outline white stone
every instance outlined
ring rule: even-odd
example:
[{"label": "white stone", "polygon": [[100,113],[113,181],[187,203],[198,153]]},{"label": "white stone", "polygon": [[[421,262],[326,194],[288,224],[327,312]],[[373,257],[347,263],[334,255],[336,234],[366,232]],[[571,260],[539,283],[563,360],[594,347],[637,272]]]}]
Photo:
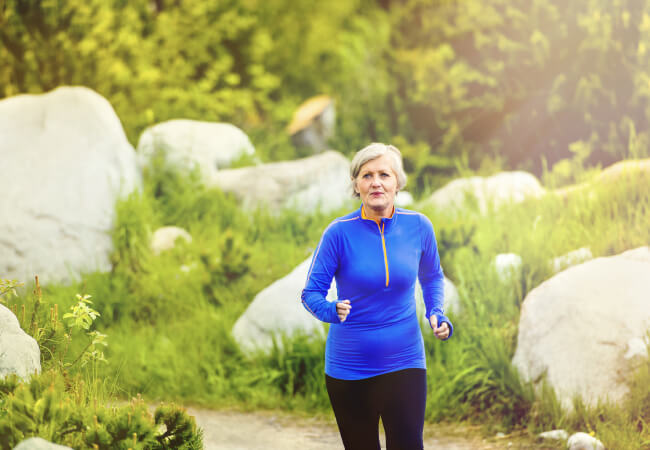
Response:
[{"label": "white stone", "polygon": [[[289,274],[273,283],[261,291],[236,322],[232,330],[233,336],[244,352],[252,352],[256,349],[267,351],[273,347],[273,337],[279,338],[281,334],[290,336],[300,331],[310,335],[320,335],[324,337],[324,324],[312,317],[305,309],[301,301],[301,294],[306,282],[312,258],[311,256],[299,265]],[[326,298],[330,301],[336,300],[336,284],[334,279]]]},{"label": "white stone", "polygon": [[405,208],[413,204],[414,202],[413,196],[407,191],[399,191],[396,196],[395,199],[395,206]]},{"label": "white stone", "polygon": [[138,143],[138,160],[142,166],[149,164],[150,159],[159,149],[164,155],[165,159],[173,165],[185,170],[199,169],[206,182],[212,182],[218,170],[230,167],[233,161],[245,156],[255,157],[255,150],[248,136],[239,128],[231,124],[225,123],[205,122],[182,119],[177,119],[160,123],[146,129],[141,136]]},{"label": "white stone", "polygon": [[582,248],[572,251],[564,255],[557,257],[552,260],[552,264],[553,270],[556,273],[569,267],[581,263],[594,258],[589,248],[583,246]]},{"label": "white stone", "polygon": [[260,205],[267,205],[272,211],[282,208],[294,208],[301,212],[311,212],[319,208],[324,211],[336,210],[352,204],[349,170],[349,162],[340,152],[328,151],[320,154],[298,160],[270,163],[257,166],[219,171],[215,180],[215,185],[224,191],[233,193],[242,203],[244,208],[253,208]]},{"label": "white stone", "polygon": [[631,339],[627,342],[627,350],[624,356],[625,359],[644,358],[648,358],[648,345],[646,341],[640,338],[636,337]]},{"label": "white stone", "polygon": [[605,448],[601,441],[590,435],[581,431],[570,436],[567,443],[568,450],[604,450]]},{"label": "white stone", "polygon": [[187,242],[192,242],[192,237],[187,231],[182,228],[173,226],[167,226],[157,229],[152,236],[150,246],[154,254],[158,255],[162,252],[174,248],[177,239],[181,239]]},{"label": "white stone", "polygon": [[73,450],[69,447],[60,445],[52,443],[44,439],[37,437],[33,437],[25,440],[18,444],[13,450]]},{"label": "white stone", "polygon": [[535,176],[529,173],[520,171],[502,172],[489,177],[472,177],[455,179],[443,187],[435,191],[426,202],[441,210],[450,212],[462,209],[468,201],[476,204],[480,213],[485,214],[490,206],[498,207],[510,202],[519,203],[530,197],[541,197],[546,192]]},{"label": "white stone", "polygon": [[111,105],[101,96],[89,89],[81,87],[62,87],[45,94],[15,96],[0,101],[0,159],[3,171],[0,177],[0,273],[3,277],[27,281],[39,274],[40,282],[66,281],[83,272],[111,269],[109,255],[112,249],[111,233],[115,217],[115,204],[120,195],[128,194],[140,184],[135,154]]},{"label": "white stone", "polygon": [[521,271],[522,265],[522,258],[518,255],[514,253],[504,253],[496,255],[493,263],[499,279],[504,282],[511,279],[518,277]]},{"label": "white stone", "polygon": [[31,375],[35,373],[40,373],[41,368],[40,361],[40,351],[37,342],[30,336],[21,329],[17,318],[9,309],[0,304],[0,378],[4,378],[10,374],[15,374],[24,380],[28,380]]},{"label": "white stone", "polygon": [[562,429],[557,429],[555,430],[554,430],[543,432],[538,435],[541,439],[554,440],[565,441],[569,438],[568,432]]},{"label": "white stone", "polygon": [[650,286],[650,247],[642,247],[615,256],[594,259],[560,272],[531,291],[524,300],[521,311],[518,342],[513,361],[523,378],[537,382],[545,375],[564,406],[570,408],[573,396],[579,394],[588,405],[595,405],[598,399],[618,402],[629,391],[625,382],[632,367],[625,358],[629,341],[634,338],[643,339],[650,325],[650,309],[648,305]]}]

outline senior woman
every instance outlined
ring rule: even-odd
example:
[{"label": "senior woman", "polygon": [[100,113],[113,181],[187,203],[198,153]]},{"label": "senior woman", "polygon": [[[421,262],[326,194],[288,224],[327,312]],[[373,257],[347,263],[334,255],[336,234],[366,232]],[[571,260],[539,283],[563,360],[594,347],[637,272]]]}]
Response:
[{"label": "senior woman", "polygon": [[[453,326],[443,311],[443,276],[432,224],[423,214],[394,207],[395,195],[407,184],[400,151],[392,145],[374,143],[357,152],[351,164],[351,181],[355,196],[360,197],[362,203],[359,209],[335,220],[326,228],[312,260],[302,298],[303,306],[319,320],[331,323],[326,343],[325,364],[326,386],[345,449],[380,449],[378,427],[380,417],[385,428],[387,449],[421,449],[426,397],[426,369],[423,340],[417,318],[414,292],[417,278],[421,283],[428,319],[437,339],[445,340],[452,336]],[[327,302],[326,296],[333,277],[336,281],[339,301]]]}]

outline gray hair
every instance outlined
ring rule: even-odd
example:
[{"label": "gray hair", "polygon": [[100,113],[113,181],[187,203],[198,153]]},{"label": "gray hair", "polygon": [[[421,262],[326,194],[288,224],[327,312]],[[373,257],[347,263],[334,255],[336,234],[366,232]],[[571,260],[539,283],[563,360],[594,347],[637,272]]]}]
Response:
[{"label": "gray hair", "polygon": [[357,198],[361,196],[356,192],[355,187],[356,179],[363,165],[384,155],[388,155],[391,162],[392,169],[396,176],[398,181],[397,190],[402,190],[406,185],[407,181],[407,177],[403,167],[402,156],[400,151],[394,145],[379,143],[372,143],[358,151],[353,158],[350,168],[351,184],[353,196]]}]

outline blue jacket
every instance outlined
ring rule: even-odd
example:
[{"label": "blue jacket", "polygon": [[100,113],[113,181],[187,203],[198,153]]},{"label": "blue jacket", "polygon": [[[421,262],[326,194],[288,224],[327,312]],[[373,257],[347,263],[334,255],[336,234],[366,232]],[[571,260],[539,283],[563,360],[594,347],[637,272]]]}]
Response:
[{"label": "blue jacket", "polygon": [[[423,341],[416,313],[415,294],[416,278],[421,282],[427,317],[437,315],[438,323],[447,322],[452,336],[452,324],[443,312],[443,275],[432,224],[427,217],[417,212],[396,208],[391,218],[382,218],[380,223],[365,217],[362,206],[357,211],[335,220],[326,228],[313,257],[302,297],[303,306],[319,320],[331,323],[326,344],[325,372],[331,377],[348,380],[361,379],[408,368],[426,368]],[[341,323],[336,312],[336,303],[327,301],[326,296],[333,278],[336,279],[338,300],[350,300],[352,308],[345,322]]]}]

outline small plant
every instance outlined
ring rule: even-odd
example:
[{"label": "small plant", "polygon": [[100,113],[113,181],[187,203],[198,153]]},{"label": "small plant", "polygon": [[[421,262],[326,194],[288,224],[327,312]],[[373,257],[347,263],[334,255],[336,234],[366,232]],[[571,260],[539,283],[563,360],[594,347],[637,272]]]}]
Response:
[{"label": "small plant", "polygon": [[4,295],[11,296],[17,296],[16,288],[24,285],[16,280],[4,279],[0,279],[0,304],[4,303],[2,298]]}]

